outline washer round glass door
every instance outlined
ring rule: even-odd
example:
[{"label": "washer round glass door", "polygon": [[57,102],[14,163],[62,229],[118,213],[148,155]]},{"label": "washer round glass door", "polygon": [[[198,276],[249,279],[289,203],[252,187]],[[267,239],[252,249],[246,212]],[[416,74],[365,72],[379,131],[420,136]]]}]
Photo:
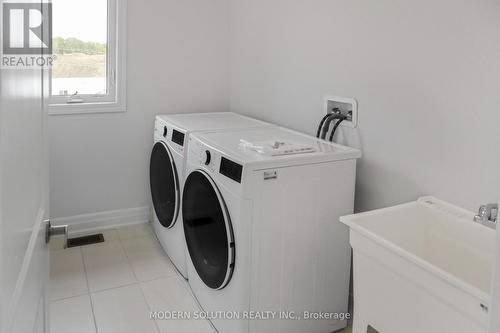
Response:
[{"label": "washer round glass door", "polygon": [[177,171],[173,157],[169,149],[165,143],[160,141],[155,144],[152,151],[150,163],[150,183],[152,199],[155,212],[158,219],[162,226],[166,228],[172,228],[177,220],[180,202],[179,185]]},{"label": "washer round glass door", "polygon": [[222,289],[228,284],[232,276],[235,260],[235,249],[233,233],[229,214],[221,194],[216,185],[209,175],[203,171],[198,170],[191,173],[185,181],[182,202],[182,210],[185,236],[188,250],[193,264],[199,276],[206,285],[213,289]]}]

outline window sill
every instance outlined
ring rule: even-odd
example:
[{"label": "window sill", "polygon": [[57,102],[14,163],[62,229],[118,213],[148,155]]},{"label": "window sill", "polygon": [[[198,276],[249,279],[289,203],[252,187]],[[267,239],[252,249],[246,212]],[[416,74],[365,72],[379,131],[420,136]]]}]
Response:
[{"label": "window sill", "polygon": [[49,104],[48,109],[48,115],[59,115],[86,114],[113,113],[122,113],[127,111],[126,105],[121,105],[117,103],[85,103],[81,104]]}]

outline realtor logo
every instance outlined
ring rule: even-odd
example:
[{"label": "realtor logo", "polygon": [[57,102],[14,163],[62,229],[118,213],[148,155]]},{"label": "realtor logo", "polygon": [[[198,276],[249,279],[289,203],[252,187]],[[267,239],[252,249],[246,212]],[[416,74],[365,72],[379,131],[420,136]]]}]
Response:
[{"label": "realtor logo", "polygon": [[51,55],[52,51],[52,3],[25,3],[3,2],[3,27],[2,31],[3,49],[3,55]]}]

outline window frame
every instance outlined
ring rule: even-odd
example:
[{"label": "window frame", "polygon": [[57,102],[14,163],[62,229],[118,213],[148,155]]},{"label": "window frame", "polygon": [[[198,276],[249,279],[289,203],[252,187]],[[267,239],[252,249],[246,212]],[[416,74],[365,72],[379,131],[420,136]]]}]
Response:
[{"label": "window frame", "polygon": [[48,111],[49,115],[87,114],[88,113],[109,113],[126,112],[127,108],[126,103],[126,0],[108,0],[108,5],[107,58],[107,95],[98,96],[86,95],[77,95],[78,102],[70,102],[71,98],[66,96],[52,96],[52,73],[50,73],[50,93]]}]

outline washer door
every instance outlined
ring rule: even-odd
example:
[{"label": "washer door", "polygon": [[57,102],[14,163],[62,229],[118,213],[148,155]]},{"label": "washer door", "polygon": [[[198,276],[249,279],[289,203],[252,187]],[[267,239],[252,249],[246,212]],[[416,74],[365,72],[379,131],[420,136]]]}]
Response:
[{"label": "washer door", "polygon": [[192,262],[199,276],[208,287],[219,290],[224,288],[229,282],[232,276],[235,260],[235,249],[233,233],[229,214],[223,199],[216,185],[209,175],[203,171],[198,170],[191,173],[185,180],[182,205],[184,229],[187,246]]},{"label": "washer door", "polygon": [[179,213],[180,199],[178,174],[173,157],[168,147],[165,143],[160,141],[155,144],[152,151],[150,163],[150,185],[153,204],[156,215],[161,224],[166,228],[172,228],[176,221]]}]

